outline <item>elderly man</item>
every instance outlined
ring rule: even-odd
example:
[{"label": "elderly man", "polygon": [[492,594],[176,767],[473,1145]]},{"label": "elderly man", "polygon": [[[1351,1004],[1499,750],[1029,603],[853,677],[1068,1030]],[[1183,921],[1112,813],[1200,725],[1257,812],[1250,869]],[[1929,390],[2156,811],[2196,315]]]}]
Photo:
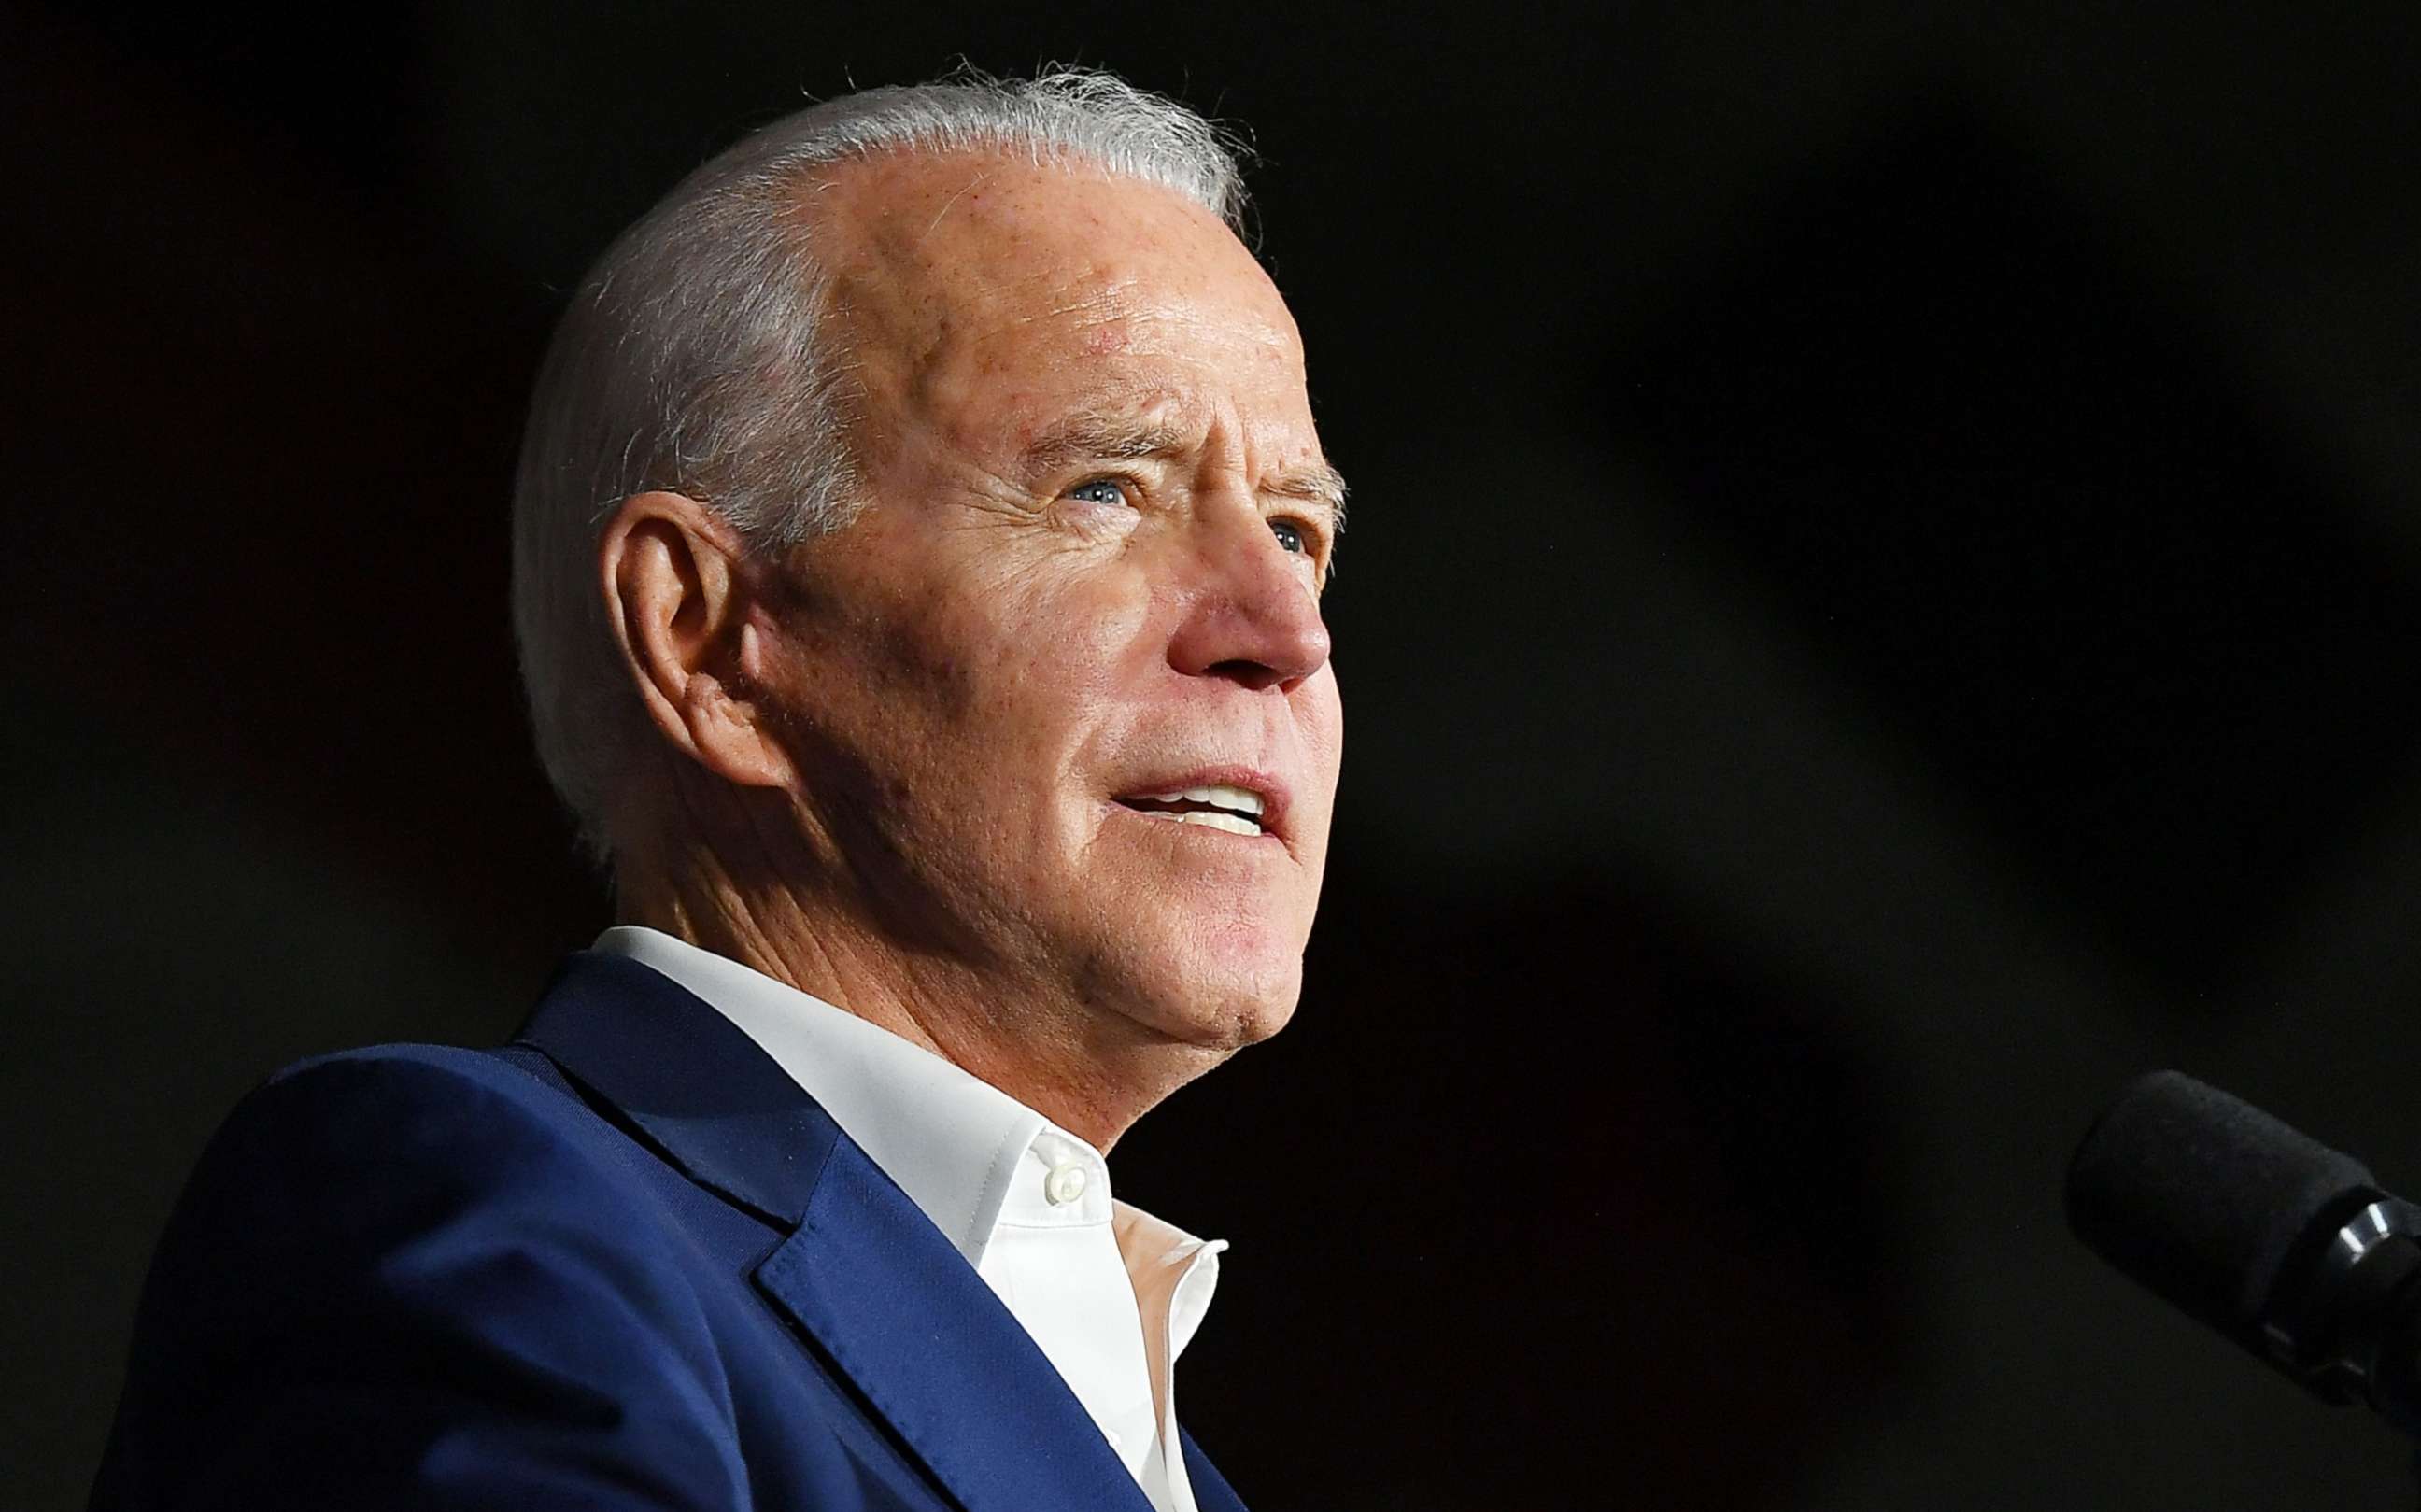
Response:
[{"label": "elderly man", "polygon": [[1240,1504],[1175,1420],[1170,1371],[1210,1302],[1219,1248],[1113,1200],[1101,1155],[1153,1104],[1289,1018],[1320,884],[1342,725],[1320,603],[1343,502],[1314,429],[1296,326],[1233,228],[1242,198],[1233,161],[1199,117],[1096,73],[1018,84],[975,80],[846,97],[778,123],[701,169],[614,245],[576,296],[539,380],[517,495],[515,606],[541,757],[613,879],[621,924],[568,962],[514,1043],[492,1052],[396,1046],[306,1062],[248,1099],[205,1156],[156,1259],[97,1505],[1176,1509]]}]

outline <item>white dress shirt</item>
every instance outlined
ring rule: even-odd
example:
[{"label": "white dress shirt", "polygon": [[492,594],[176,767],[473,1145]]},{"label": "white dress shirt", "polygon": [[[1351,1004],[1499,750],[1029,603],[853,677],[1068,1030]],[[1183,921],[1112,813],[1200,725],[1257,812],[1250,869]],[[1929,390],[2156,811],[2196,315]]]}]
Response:
[{"label": "white dress shirt", "polygon": [[721,1012],[779,1064],[956,1246],[1039,1347],[1160,1512],[1196,1512],[1175,1426],[1172,1370],[1210,1303],[1225,1241],[1197,1239],[1113,1197],[1105,1161],[1090,1146],[1005,1093],[905,1038],[727,959],[648,927],[617,926],[598,937],[596,949],[628,957],[663,974]]}]

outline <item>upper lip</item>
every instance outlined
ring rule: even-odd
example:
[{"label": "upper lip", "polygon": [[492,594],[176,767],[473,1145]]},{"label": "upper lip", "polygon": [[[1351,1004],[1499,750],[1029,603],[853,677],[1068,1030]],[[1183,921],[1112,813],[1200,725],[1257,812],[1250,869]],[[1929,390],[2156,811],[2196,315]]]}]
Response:
[{"label": "upper lip", "polygon": [[1264,807],[1257,818],[1263,833],[1284,840],[1291,839],[1289,822],[1289,796],[1286,783],[1273,773],[1245,765],[1214,764],[1177,771],[1121,785],[1113,799],[1121,802],[1180,791],[1186,788],[1223,786],[1245,789],[1259,795]]}]

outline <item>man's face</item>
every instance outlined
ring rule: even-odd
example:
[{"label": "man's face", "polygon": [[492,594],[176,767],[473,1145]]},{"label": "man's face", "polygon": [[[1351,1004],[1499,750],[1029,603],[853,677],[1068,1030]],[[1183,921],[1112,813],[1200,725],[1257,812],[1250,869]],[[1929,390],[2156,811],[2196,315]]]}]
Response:
[{"label": "man's face", "polygon": [[1320,880],[1340,751],[1341,710],[1318,598],[1335,534],[1335,487],[1313,428],[1299,335],[1273,285],[1216,216],[1160,188],[977,157],[900,157],[852,164],[822,189],[836,283],[831,332],[851,353],[862,402],[852,433],[868,503],[857,521],[786,559],[787,592],[771,614],[762,689],[797,770],[804,819],[883,937],[1000,984],[1004,1002],[1070,1001],[1130,1035],[1226,1050],[1273,1034],[1292,1011]]}]

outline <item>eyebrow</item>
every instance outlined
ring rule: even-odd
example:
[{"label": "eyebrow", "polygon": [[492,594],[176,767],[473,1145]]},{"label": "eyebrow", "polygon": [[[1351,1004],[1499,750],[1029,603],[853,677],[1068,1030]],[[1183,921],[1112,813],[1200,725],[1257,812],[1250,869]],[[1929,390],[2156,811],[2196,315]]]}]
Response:
[{"label": "eyebrow", "polygon": [[1175,457],[1191,448],[1193,439],[1185,430],[1167,423],[1129,421],[1095,414],[1076,414],[1045,431],[1023,450],[1024,461],[1036,471],[1045,471],[1075,461],[1094,460],[1130,460]]},{"label": "eyebrow", "polygon": [[[1133,460],[1178,458],[1194,449],[1198,439],[1191,430],[1164,422],[1140,421],[1101,414],[1078,413],[1047,429],[1023,449],[1023,460],[1031,472],[1043,473],[1084,460]],[[1341,474],[1324,460],[1285,469],[1257,491],[1324,506],[1331,515],[1331,527],[1341,535],[1345,523],[1348,485]]]},{"label": "eyebrow", "polygon": [[1346,525],[1348,484],[1340,473],[1324,460],[1300,468],[1287,470],[1264,488],[1262,491],[1319,504],[1326,507],[1331,517],[1331,529],[1340,536]]}]

